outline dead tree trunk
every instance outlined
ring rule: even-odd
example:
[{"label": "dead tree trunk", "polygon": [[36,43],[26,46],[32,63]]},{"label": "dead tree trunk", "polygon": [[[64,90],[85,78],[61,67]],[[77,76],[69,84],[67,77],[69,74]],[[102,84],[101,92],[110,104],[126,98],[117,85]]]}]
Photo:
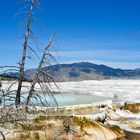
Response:
[{"label": "dead tree trunk", "polygon": [[45,49],[41,59],[38,67],[35,75],[33,81],[31,85],[31,88],[30,88],[28,96],[27,95],[26,109],[27,110],[29,103],[34,91],[36,83],[38,82],[38,77],[41,71],[43,63],[44,63],[44,60],[48,51],[48,50],[52,43],[52,41],[54,37],[54,33],[53,33]]},{"label": "dead tree trunk", "polygon": [[5,140],[5,136],[1,130],[0,133],[1,135],[3,140]]},{"label": "dead tree trunk", "polygon": [[28,43],[30,32],[30,28],[32,20],[32,14],[35,3],[35,0],[32,0],[31,3],[31,4],[28,14],[28,18],[26,28],[26,32],[24,40],[23,50],[22,59],[20,66],[20,70],[19,77],[18,86],[16,94],[16,98],[15,103],[16,106],[20,105],[21,99],[21,90],[24,77],[25,63],[26,58],[26,54]]}]

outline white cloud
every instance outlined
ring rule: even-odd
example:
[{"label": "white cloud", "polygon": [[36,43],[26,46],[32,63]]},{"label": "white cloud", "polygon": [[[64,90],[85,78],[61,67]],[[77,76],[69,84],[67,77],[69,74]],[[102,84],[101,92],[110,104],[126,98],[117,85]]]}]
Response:
[{"label": "white cloud", "polygon": [[[58,56],[58,59],[60,63],[67,63],[80,62],[82,61],[87,62],[91,62],[97,64],[102,64],[115,68],[131,69],[140,68],[140,51],[135,51],[125,50],[127,51],[121,50],[88,50],[86,51],[61,51],[57,52]],[[54,52],[52,53],[56,55]]]},{"label": "white cloud", "polygon": [[114,68],[129,69],[133,69],[140,68],[140,63],[131,63],[127,62],[129,63],[125,62],[113,62],[101,60],[75,60],[73,61],[61,61],[60,64],[68,64],[80,62],[90,62],[95,64],[99,64],[100,65],[101,64]]}]

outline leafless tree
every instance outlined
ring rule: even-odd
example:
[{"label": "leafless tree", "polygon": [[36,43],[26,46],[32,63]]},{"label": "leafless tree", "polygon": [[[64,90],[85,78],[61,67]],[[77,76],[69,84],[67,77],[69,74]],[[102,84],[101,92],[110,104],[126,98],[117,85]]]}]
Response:
[{"label": "leafless tree", "polygon": [[[49,74],[50,73],[45,70],[47,66],[51,66],[51,60],[55,61],[54,56],[50,54],[49,48],[53,46],[54,34],[54,32],[52,35],[45,49],[41,58],[37,69],[35,75],[33,79],[28,79],[31,83],[31,86],[27,86],[23,85],[23,82],[27,80],[27,79],[25,79],[24,75],[26,63],[26,58],[28,57],[27,52],[29,50],[35,54],[39,59],[38,53],[37,53],[32,46],[29,46],[29,44],[30,40],[34,38],[36,44],[37,45],[38,45],[35,37],[34,36],[34,34],[31,29],[31,26],[33,22],[34,18],[34,11],[39,5],[39,0],[22,0],[25,4],[22,8],[23,11],[18,13],[19,14],[23,13],[25,14],[24,23],[25,29],[23,45],[23,49],[21,58],[21,62],[17,63],[19,65],[15,66],[10,66],[6,65],[4,66],[0,66],[0,75],[4,77],[5,76],[12,72],[17,73],[17,77],[12,81],[9,83],[9,87],[6,89],[1,89],[2,85],[0,81],[0,106],[1,104],[0,111],[0,124],[1,124],[5,127],[9,127],[10,123],[21,125],[21,126],[27,122],[30,118],[27,117],[27,112],[29,109],[29,104],[30,106],[30,113],[32,109],[37,112],[36,108],[36,104],[30,99],[33,98],[37,101],[38,104],[45,105],[45,106],[50,104],[47,100],[46,95],[47,95],[52,98],[52,99],[57,107],[57,102],[53,94],[50,90],[51,86],[50,82],[53,82],[56,87],[57,87],[53,76]],[[3,140],[5,140],[5,137],[2,131],[0,131],[0,135],[2,136]],[[41,91],[39,89],[39,91],[35,89],[37,83],[40,87]],[[22,90],[22,88],[26,88],[28,90],[24,93]],[[13,88],[12,87],[17,84],[17,89]]]},{"label": "leafless tree", "polygon": [[1,135],[3,140],[5,140],[5,136],[2,131],[0,131],[0,135]]},{"label": "leafless tree", "polygon": [[[57,102],[51,90],[51,83],[49,82],[53,82],[56,87],[57,88],[58,88],[57,84],[55,82],[54,77],[50,74],[50,70],[51,62],[56,62],[55,58],[53,56],[50,51],[50,49],[54,44],[54,32],[51,36],[44,50],[43,54],[40,58],[37,53],[32,46],[29,46],[29,43],[32,38],[34,38],[36,43],[37,42],[31,29],[31,26],[33,22],[34,18],[34,10],[39,4],[39,0],[22,0],[25,2],[25,6],[23,7],[26,17],[24,20],[25,32],[23,45],[23,49],[21,58],[21,62],[17,63],[19,65],[15,66],[10,66],[6,65],[4,66],[0,66],[0,75],[4,77],[13,72],[17,73],[17,77],[16,77],[8,83],[9,85],[7,89],[0,89],[0,106],[1,104],[0,111],[0,124],[4,124],[2,125],[8,128],[11,123],[21,125],[21,126],[27,122],[30,118],[26,116],[29,116],[28,112],[37,112],[36,108],[37,102],[39,106],[40,105],[49,106],[50,104],[47,97],[51,98],[53,101],[56,107],[58,106]],[[29,50],[35,54],[39,59],[39,64],[34,76],[33,79],[25,79],[24,75],[26,66],[26,59],[28,56],[27,51]],[[27,80],[30,81],[31,86],[26,86],[22,83]],[[35,87],[37,83],[40,87],[38,91]],[[0,133],[2,136],[4,140],[6,138],[5,137],[1,130]],[[24,93],[22,89],[22,88],[26,88],[27,89]],[[17,85],[17,88],[15,89],[14,85]],[[36,103],[32,100],[33,99],[35,99]],[[2,86],[0,82],[0,88]],[[46,69],[49,67],[49,70]],[[20,11],[19,14],[21,13]]]},{"label": "leafless tree", "polygon": [[[25,69],[26,63],[26,58],[28,57],[27,52],[28,49],[38,56],[38,53],[34,50],[32,46],[28,46],[30,41],[34,35],[31,29],[31,26],[33,22],[34,18],[34,11],[39,5],[39,0],[22,0],[25,4],[22,9],[23,10],[26,18],[24,18],[25,30],[24,40],[23,45],[22,58],[20,63],[18,63],[18,66],[0,66],[2,76],[3,75],[7,75],[7,73],[12,72],[16,72],[19,74],[16,79],[16,80],[12,82],[9,86],[7,90],[3,91],[0,97],[0,103],[5,106],[6,104],[11,106],[12,105],[16,105],[14,106],[19,107],[22,105],[28,106],[29,105],[34,105],[34,104],[31,100],[31,98],[34,98],[39,104],[39,102],[43,105],[49,104],[47,101],[46,95],[47,95],[52,98],[57,107],[57,102],[55,98],[50,89],[51,85],[50,86],[49,82],[53,82],[57,86],[55,82],[54,77],[48,73],[45,69],[46,67],[51,65],[50,59],[55,60],[53,56],[49,51],[49,48],[54,45],[53,44],[54,36],[54,32],[52,35],[45,49],[44,50],[43,56],[39,60],[40,62],[36,71],[35,75],[33,79],[28,79],[28,81],[31,81],[31,86],[26,86],[22,83],[26,80],[24,76]],[[41,91],[37,91],[34,86],[38,83],[40,87]],[[12,88],[16,83],[18,85],[17,90]],[[26,93],[22,92],[22,88],[26,88],[27,89]],[[21,15],[22,12],[17,13]],[[36,43],[36,38],[35,41]],[[43,95],[45,96],[40,96]]]},{"label": "leafless tree", "polygon": [[[46,85],[46,81],[48,83],[52,81],[55,83],[54,78],[48,73],[44,70],[43,71],[44,66],[47,66],[44,64],[48,64],[49,63],[48,58],[51,57],[51,59],[55,59],[54,58],[51,54],[50,52],[49,54],[49,48],[51,47],[54,36],[54,33],[53,33],[45,49],[44,48],[44,52],[41,59],[38,67],[36,71],[35,75],[33,79],[33,82],[31,84],[31,88],[30,88],[26,103],[26,106],[28,106],[31,98],[33,95],[33,93],[35,97],[37,97],[40,95],[36,92],[35,94],[35,85],[38,83],[39,84],[41,89],[42,89],[42,93],[44,93],[43,91],[44,87],[45,89],[46,94],[48,94],[52,92],[49,90],[48,84],[47,83]],[[51,97],[53,97],[54,102],[55,100],[55,102],[57,106],[57,102],[54,97],[52,93],[51,95]],[[43,80],[39,79],[42,77],[43,77]],[[45,82],[45,84],[43,84],[44,82]]]},{"label": "leafless tree", "polygon": [[20,65],[20,70],[19,74],[18,87],[16,95],[15,105],[17,106],[20,105],[21,99],[21,90],[24,76],[25,66],[26,54],[27,52],[28,42],[31,30],[31,25],[33,16],[33,12],[34,8],[38,1],[39,0],[29,0],[30,2],[29,11],[27,11],[27,16],[26,27],[26,31],[24,39],[23,51],[21,64]]}]

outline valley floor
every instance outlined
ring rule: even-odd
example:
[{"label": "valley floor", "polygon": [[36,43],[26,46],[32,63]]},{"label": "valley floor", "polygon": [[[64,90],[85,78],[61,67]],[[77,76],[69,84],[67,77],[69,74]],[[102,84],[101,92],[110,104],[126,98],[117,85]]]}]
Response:
[{"label": "valley floor", "polygon": [[[51,90],[55,92],[59,92],[71,94],[75,94],[80,95],[80,94],[91,95],[95,95],[108,97],[114,100],[131,101],[139,101],[140,99],[140,80],[99,80],[93,80],[89,81],[71,82],[57,82],[58,88],[52,83],[51,84]],[[8,88],[11,83],[13,83],[13,81],[3,81],[2,88],[4,90]],[[23,86],[30,86],[30,83],[26,82],[24,82]],[[12,88],[14,91],[17,87],[17,84],[15,84]],[[39,85],[36,85],[36,87],[39,91]],[[26,87],[22,89],[25,91],[28,89]]]},{"label": "valley floor", "polygon": [[138,101],[139,103],[140,99],[140,80],[103,80],[97,81],[99,80],[94,80],[92,81],[71,82],[66,82],[58,83],[61,92],[67,92],[69,95],[69,93],[78,94],[86,94],[102,96],[108,97],[113,100],[116,101]]}]

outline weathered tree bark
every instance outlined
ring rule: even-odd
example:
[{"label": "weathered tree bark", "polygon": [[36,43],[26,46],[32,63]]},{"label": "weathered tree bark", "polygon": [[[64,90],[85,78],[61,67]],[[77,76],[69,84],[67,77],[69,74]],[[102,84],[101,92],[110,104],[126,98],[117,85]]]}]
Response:
[{"label": "weathered tree bark", "polygon": [[44,62],[44,60],[48,51],[48,50],[52,43],[52,41],[54,37],[54,33],[53,33],[45,49],[44,48],[44,52],[41,59],[38,67],[34,77],[33,80],[32,84],[31,85],[31,89],[30,87],[29,93],[27,97],[26,108],[26,112],[31,98],[35,89],[35,86],[38,81],[38,77],[42,69],[42,66]]},{"label": "weathered tree bark", "polygon": [[25,64],[26,56],[27,49],[28,43],[30,32],[30,28],[32,20],[32,14],[35,3],[35,0],[32,0],[31,3],[30,9],[28,14],[28,18],[26,28],[26,32],[24,40],[23,50],[22,59],[20,66],[19,80],[18,85],[16,96],[15,104],[16,106],[20,105],[21,99],[21,90],[24,77]]},{"label": "weathered tree bark", "polygon": [[5,140],[5,136],[1,130],[0,133],[1,135],[3,140]]}]

